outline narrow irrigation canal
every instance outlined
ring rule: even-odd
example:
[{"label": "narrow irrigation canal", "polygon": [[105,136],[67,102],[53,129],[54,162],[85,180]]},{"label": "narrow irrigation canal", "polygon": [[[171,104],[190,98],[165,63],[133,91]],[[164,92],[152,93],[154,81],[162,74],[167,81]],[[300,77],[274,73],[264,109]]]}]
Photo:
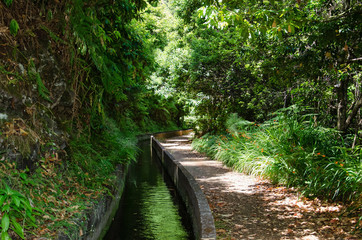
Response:
[{"label": "narrow irrigation canal", "polygon": [[163,171],[157,159],[152,159],[150,149],[150,141],[142,141],[139,145],[141,152],[136,163],[131,164],[129,170],[123,195],[121,200],[119,209],[107,234],[104,239],[109,240],[145,239],[149,240],[153,239],[157,240],[168,239],[178,240],[185,239],[193,239],[192,229],[190,220],[186,212],[186,208],[181,199],[178,195],[174,186],[169,178]]}]

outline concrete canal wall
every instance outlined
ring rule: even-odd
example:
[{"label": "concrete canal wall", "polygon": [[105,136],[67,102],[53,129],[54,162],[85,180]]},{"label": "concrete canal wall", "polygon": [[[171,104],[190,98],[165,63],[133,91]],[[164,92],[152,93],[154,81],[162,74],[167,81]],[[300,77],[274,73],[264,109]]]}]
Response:
[{"label": "concrete canal wall", "polygon": [[[139,141],[150,139],[152,149],[152,153],[157,155],[166,171],[172,179],[177,189],[186,205],[188,213],[191,215],[195,239],[210,240],[216,239],[216,235],[213,216],[212,215],[207,200],[193,176],[168,152],[162,146],[156,138],[161,139],[184,135],[189,133],[193,130],[180,130],[153,134],[139,136]],[[128,166],[122,166],[117,171],[117,181],[118,185],[114,197],[105,196],[91,209],[84,213],[85,217],[74,221],[76,227],[69,233],[59,232],[58,236],[58,240],[82,239],[93,240],[101,239],[105,235],[110,224],[119,206],[119,203],[123,193]]]},{"label": "concrete canal wall", "polygon": [[118,185],[113,197],[109,196],[103,196],[99,201],[93,208],[86,211],[82,219],[76,219],[73,221],[75,226],[73,226],[69,233],[67,233],[60,231],[58,235],[58,240],[74,240],[79,239],[96,240],[100,239],[105,235],[108,228],[118,208],[123,191],[124,190],[125,180],[128,168],[128,164],[127,166],[123,166],[118,169],[116,174],[117,178],[116,182]]},{"label": "concrete canal wall", "polygon": [[191,216],[195,238],[205,240],[212,240],[216,239],[216,234],[213,217],[207,201],[200,187],[192,175],[167,151],[165,149],[156,138],[168,138],[174,136],[180,136],[192,132],[189,130],[184,131],[179,131],[173,136],[171,132],[165,133],[157,134],[151,138],[152,154],[155,154],[159,159],[169,175],[170,175],[177,189],[186,204],[188,212]]}]

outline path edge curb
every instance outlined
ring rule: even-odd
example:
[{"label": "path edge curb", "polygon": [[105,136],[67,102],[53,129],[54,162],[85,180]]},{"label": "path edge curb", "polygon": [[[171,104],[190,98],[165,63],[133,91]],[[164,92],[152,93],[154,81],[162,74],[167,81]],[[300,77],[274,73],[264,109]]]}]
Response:
[{"label": "path edge curb", "polygon": [[206,198],[199,185],[195,179],[183,165],[177,161],[173,155],[166,150],[156,138],[164,138],[172,136],[180,136],[192,132],[192,130],[181,130],[173,132],[161,133],[151,136],[151,152],[156,155],[171,178],[187,207],[187,211],[191,216],[195,239],[208,240],[216,240],[216,232],[213,217]]}]

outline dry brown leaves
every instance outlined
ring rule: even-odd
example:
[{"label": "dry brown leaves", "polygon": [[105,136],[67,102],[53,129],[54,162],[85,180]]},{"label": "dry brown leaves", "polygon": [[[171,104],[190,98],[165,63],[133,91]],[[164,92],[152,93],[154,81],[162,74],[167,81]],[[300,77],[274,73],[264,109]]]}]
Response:
[{"label": "dry brown leaves", "polygon": [[254,186],[254,193],[245,195],[235,193],[211,190],[204,189],[214,216],[217,230],[218,239],[316,239],[361,239],[361,232],[353,232],[359,217],[357,212],[353,216],[341,215],[346,209],[346,206],[339,204],[335,204],[323,202],[317,199],[312,200],[304,197],[300,197],[295,190],[284,187],[276,187],[264,181]]}]

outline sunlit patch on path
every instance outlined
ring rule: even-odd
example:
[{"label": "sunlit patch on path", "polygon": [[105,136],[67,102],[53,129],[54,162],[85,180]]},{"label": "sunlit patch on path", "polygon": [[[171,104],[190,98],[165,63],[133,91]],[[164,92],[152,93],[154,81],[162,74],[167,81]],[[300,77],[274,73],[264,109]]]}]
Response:
[{"label": "sunlit patch on path", "polygon": [[206,196],[214,216],[218,239],[299,239],[306,240],[329,239],[361,239],[361,236],[353,235],[350,232],[357,220],[356,218],[338,218],[342,210],[342,206],[335,204],[324,204],[317,200],[312,201],[302,197],[293,189],[275,186],[264,180],[255,177],[232,171],[221,163],[210,159],[192,149],[190,142],[191,135],[187,135],[164,140],[163,144],[186,169],[193,175],[200,185]]}]

